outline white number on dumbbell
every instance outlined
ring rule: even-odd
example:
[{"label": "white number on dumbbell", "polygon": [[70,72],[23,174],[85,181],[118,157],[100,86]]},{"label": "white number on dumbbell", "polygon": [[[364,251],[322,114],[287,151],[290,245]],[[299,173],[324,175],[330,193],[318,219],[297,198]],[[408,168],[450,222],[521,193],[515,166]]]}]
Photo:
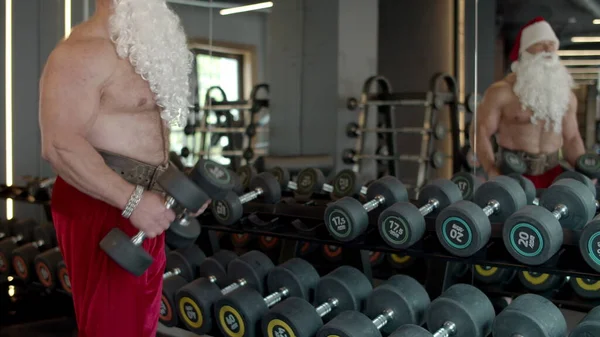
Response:
[{"label": "white number on dumbbell", "polygon": [[462,191],[460,192],[464,192],[467,188],[468,187],[467,183],[463,181],[459,181],[457,184],[459,188]]},{"label": "white number on dumbbell", "polygon": [[237,323],[235,318],[232,314],[228,314],[225,318],[227,324],[230,328],[232,330],[237,330],[238,328],[238,323]]},{"label": "white number on dumbbell", "polygon": [[348,189],[349,185],[349,181],[348,179],[340,178],[339,183],[338,183],[341,189],[344,190]]},{"label": "white number on dumbbell", "polygon": [[25,271],[25,269],[23,263],[20,261],[18,261],[17,264],[17,269],[18,269],[20,273],[24,273]]},{"label": "white number on dumbbell", "polygon": [[227,214],[227,209],[223,203],[219,202],[218,204],[217,202],[216,208],[217,214],[221,215],[222,216],[226,216]]},{"label": "white number on dumbbell", "polygon": [[394,237],[397,238],[403,235],[404,231],[402,226],[396,222],[392,220],[390,222],[390,229],[389,234]]},{"label": "white number on dumbbell", "polygon": [[186,316],[192,321],[196,321],[197,319],[197,315],[195,311],[191,307],[187,306],[186,305],[185,311],[186,309]]},{"label": "white number on dumbbell", "polygon": [[287,337],[286,331],[282,328],[280,327],[276,327],[278,328],[274,329],[273,333],[275,337]]},{"label": "white number on dumbbell", "polygon": [[161,305],[160,312],[161,316],[165,316],[167,313],[167,311],[165,303],[162,301],[161,300]]},{"label": "white number on dumbbell", "polygon": [[462,237],[465,235],[463,234],[464,230],[465,229],[457,225],[452,225],[452,228],[450,232],[450,237],[458,242],[462,242]]},{"label": "white number on dumbbell", "polygon": [[306,187],[310,186],[312,183],[312,179],[309,177],[307,176],[303,176],[301,182],[301,186]]},{"label": "white number on dumbbell", "polygon": [[335,216],[337,217],[333,217],[332,221],[334,225],[338,231],[342,231],[346,229],[347,222],[345,217]]},{"label": "white number on dumbbell", "polygon": [[49,274],[46,268],[41,267],[40,270],[41,275],[44,280],[48,280],[49,278]]},{"label": "white number on dumbbell", "polygon": [[595,166],[596,164],[596,160],[593,158],[587,158],[584,160],[585,164],[585,165],[590,166]]},{"label": "white number on dumbbell", "polygon": [[68,275],[65,275],[63,279],[64,281],[64,282],[68,288],[71,288],[70,280]]},{"label": "white number on dumbbell", "polygon": [[209,172],[215,177],[219,179],[223,178],[225,174],[220,168],[216,167],[213,167],[209,169]]},{"label": "white number on dumbbell", "polygon": [[523,232],[519,232],[519,237],[518,244],[524,246],[524,247],[533,248],[535,245],[535,237],[532,235],[527,234],[529,233]]}]

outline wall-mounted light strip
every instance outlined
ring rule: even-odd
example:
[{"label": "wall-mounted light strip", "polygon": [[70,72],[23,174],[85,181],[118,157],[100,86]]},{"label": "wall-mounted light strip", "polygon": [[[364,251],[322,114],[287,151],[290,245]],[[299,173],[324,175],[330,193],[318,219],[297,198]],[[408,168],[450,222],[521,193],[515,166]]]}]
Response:
[{"label": "wall-mounted light strip", "polygon": [[220,14],[223,15],[227,15],[245,12],[252,11],[269,8],[273,7],[273,2],[269,1],[270,2],[265,2],[248,5],[230,8],[220,10]]},{"label": "wall-mounted light strip", "polygon": [[587,68],[568,68],[568,71],[572,74],[596,74],[600,73],[600,68],[596,67],[591,67]]},{"label": "wall-mounted light strip", "polygon": [[561,61],[565,66],[593,66],[600,65],[600,60],[565,60]]},{"label": "wall-mounted light strip", "polygon": [[556,53],[560,56],[600,56],[600,50],[560,50]]},{"label": "wall-mounted light strip", "polygon": [[597,24],[596,25],[600,24],[600,19],[594,19],[593,22],[593,24]]},{"label": "wall-mounted light strip", "polygon": [[[12,90],[12,0],[5,0],[5,124],[6,178],[5,176],[7,186],[11,186],[13,183],[13,156],[12,117],[13,113]],[[9,220],[13,218],[13,199],[7,199],[6,204],[6,218]]]},{"label": "wall-mounted light strip", "polygon": [[65,0],[64,5],[64,32],[65,40],[70,35],[72,24],[72,4],[71,0]]},{"label": "wall-mounted light strip", "polygon": [[576,43],[599,43],[600,41],[600,36],[583,36],[579,37],[573,37],[571,38],[571,42]]},{"label": "wall-mounted light strip", "polygon": [[572,78],[575,80],[598,80],[600,76],[599,72],[595,74],[576,74],[572,75]]}]

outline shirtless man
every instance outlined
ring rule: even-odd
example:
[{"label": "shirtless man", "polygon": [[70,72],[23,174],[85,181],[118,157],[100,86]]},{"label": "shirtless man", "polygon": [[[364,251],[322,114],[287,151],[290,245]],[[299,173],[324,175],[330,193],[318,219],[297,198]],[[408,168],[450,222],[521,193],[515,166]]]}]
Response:
[{"label": "shirtless man", "polygon": [[[163,232],[175,218],[174,212],[165,208],[164,197],[154,182],[168,164],[168,126],[185,122],[189,105],[189,76],[192,58],[179,19],[166,5],[165,0],[96,0],[96,12],[89,20],[74,28],[69,38],[61,42],[49,56],[40,82],[40,123],[42,134],[42,157],[49,161],[58,175],[52,198],[52,213],[60,249],[68,269],[80,337],[155,337],[160,309],[160,300],[165,258]],[[143,276],[135,277],[117,265],[99,247],[100,240],[115,226],[132,236],[141,229],[148,235],[142,247],[154,257],[154,263]]]},{"label": "shirtless man", "polygon": [[525,176],[531,180],[537,188],[547,188],[558,175],[563,171],[559,163],[558,151],[562,148],[564,159],[574,167],[577,158],[586,152],[579,131],[576,114],[577,108],[577,99],[572,91],[573,81],[567,69],[562,65],[556,52],[559,47],[559,41],[550,25],[540,17],[529,22],[521,31],[516,44],[511,54],[512,68],[513,72],[502,80],[493,84],[485,93],[483,100],[477,111],[477,124],[475,128],[477,158],[490,178],[500,174],[492,145],[491,137],[495,136],[500,151],[512,151],[524,159],[528,167]]}]

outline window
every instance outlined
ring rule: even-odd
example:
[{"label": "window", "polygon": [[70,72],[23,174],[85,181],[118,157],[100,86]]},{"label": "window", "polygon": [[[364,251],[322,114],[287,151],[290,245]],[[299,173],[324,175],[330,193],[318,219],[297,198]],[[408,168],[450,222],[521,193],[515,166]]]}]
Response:
[{"label": "window", "polygon": [[[213,48],[201,43],[193,43],[190,49],[194,55],[193,86],[195,94],[194,103],[198,103],[200,107],[204,107],[207,90],[213,87],[221,87],[226,97],[222,96],[218,90],[211,90],[211,97],[217,101],[227,100],[232,101],[246,100],[250,93],[252,82],[254,52],[252,47],[211,46]],[[201,141],[201,134],[197,133],[193,136],[188,136],[183,132],[184,128],[172,128],[170,137],[171,151],[181,154],[183,147],[187,148],[191,154],[186,158],[182,158],[185,165],[192,165],[199,157],[192,154],[200,151]],[[215,142],[210,140],[213,145],[210,150],[216,155],[210,158],[228,165],[229,160],[221,157],[218,153],[228,145],[227,139]],[[189,120],[193,121],[198,117],[203,118],[203,110],[200,114],[190,113]],[[207,121],[212,124],[217,122],[216,114],[210,114]],[[239,111],[230,111],[235,119],[239,119]],[[211,137],[207,135],[206,141]]]}]

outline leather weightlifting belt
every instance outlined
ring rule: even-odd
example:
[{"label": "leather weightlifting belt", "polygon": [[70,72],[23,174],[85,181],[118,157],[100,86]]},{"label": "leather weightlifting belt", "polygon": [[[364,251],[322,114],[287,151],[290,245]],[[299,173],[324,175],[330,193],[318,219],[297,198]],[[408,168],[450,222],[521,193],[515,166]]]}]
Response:
[{"label": "leather weightlifting belt", "polygon": [[517,155],[524,161],[527,168],[525,173],[526,175],[535,176],[543,174],[549,170],[559,165],[559,152],[557,151],[551,153],[543,154],[531,154],[524,151],[516,151],[503,148],[499,146],[496,158],[497,163],[502,157],[502,153],[505,151],[511,152]]},{"label": "leather weightlifting belt", "polygon": [[107,166],[120,175],[127,181],[135,185],[143,186],[145,190],[150,190],[162,193],[163,191],[157,183],[156,185],[157,178],[166,170],[169,164],[160,166],[152,165],[145,163],[120,155],[104,151],[97,150],[104,160]]}]

